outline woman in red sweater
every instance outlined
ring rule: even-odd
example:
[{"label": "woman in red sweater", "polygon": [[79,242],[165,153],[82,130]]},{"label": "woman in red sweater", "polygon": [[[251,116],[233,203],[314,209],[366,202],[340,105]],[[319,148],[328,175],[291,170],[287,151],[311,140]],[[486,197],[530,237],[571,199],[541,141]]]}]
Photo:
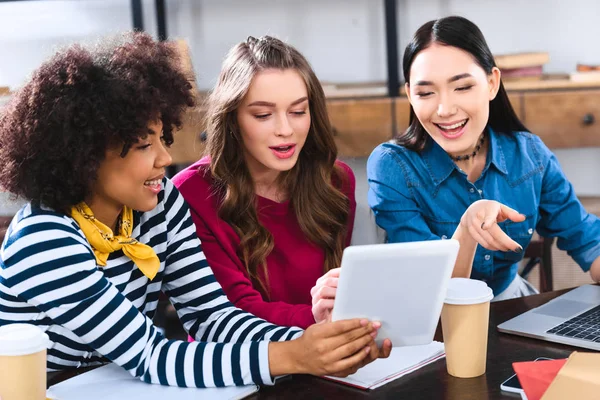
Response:
[{"label": "woman in red sweater", "polygon": [[259,39],[251,38],[235,46],[226,57],[218,82],[208,101],[208,155],[174,177],[173,181],[189,204],[203,250],[218,280],[230,300],[238,307],[278,325],[306,327],[328,319],[332,308],[343,249],[350,243],[355,212],[355,179],[350,167],[336,159],[337,151],[328,117],[323,89],[307,61],[297,50],[277,39],[266,36]]}]

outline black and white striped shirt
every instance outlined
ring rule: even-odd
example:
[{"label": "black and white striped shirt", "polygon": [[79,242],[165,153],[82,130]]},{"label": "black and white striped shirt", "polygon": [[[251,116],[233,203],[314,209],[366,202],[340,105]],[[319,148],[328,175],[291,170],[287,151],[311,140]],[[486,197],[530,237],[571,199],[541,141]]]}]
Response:
[{"label": "black and white striped shirt", "polygon": [[[226,298],[203,254],[188,208],[180,194],[168,179],[164,179],[157,207],[148,213],[134,212],[134,226],[132,237],[153,247],[161,262],[157,276],[151,281],[120,251],[111,254],[105,267],[98,268],[90,245],[74,220],[68,216],[28,204],[21,209],[11,223],[0,253],[0,325],[21,322],[36,324],[48,334],[53,343],[48,351],[47,364],[49,371],[95,365],[107,359],[123,367],[146,382],[185,387],[212,387],[256,383],[273,384],[268,361],[268,342],[289,340],[301,335],[302,330],[276,326],[234,307]],[[185,328],[198,342],[168,341],[152,323],[161,289],[165,292],[174,305]]]}]

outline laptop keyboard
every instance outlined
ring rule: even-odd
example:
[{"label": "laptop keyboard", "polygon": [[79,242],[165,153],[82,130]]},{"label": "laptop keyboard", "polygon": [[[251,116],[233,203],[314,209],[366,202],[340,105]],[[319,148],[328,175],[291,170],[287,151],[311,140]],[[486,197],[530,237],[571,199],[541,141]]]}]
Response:
[{"label": "laptop keyboard", "polygon": [[574,317],[547,331],[547,333],[594,342],[600,342],[600,305]]}]

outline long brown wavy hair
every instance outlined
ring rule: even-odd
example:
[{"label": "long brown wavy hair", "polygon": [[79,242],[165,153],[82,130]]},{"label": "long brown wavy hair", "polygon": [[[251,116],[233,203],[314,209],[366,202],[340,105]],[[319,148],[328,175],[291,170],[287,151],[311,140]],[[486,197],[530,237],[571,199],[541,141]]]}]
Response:
[{"label": "long brown wavy hair", "polygon": [[[318,79],[306,59],[293,47],[273,37],[265,36],[258,39],[251,37],[233,47],[225,58],[217,84],[208,99],[207,138],[207,151],[211,158],[210,167],[216,193],[220,196],[219,216],[234,228],[240,239],[238,255],[246,267],[250,278],[256,288],[269,298],[269,285],[266,258],[275,246],[273,236],[258,220],[256,205],[257,200],[254,183],[245,161],[243,143],[237,122],[236,111],[247,93],[253,78],[258,72],[268,69],[293,69],[301,75],[307,87],[311,123],[306,142],[300,153],[296,165],[290,170],[280,174],[278,180],[280,187],[287,193],[302,231],[311,242],[325,250],[324,272],[339,266],[346,238],[349,207],[349,199],[336,187],[341,187],[346,177],[344,172],[335,165],[337,151],[326,107],[325,95]],[[264,280],[258,274],[261,267]]]}]

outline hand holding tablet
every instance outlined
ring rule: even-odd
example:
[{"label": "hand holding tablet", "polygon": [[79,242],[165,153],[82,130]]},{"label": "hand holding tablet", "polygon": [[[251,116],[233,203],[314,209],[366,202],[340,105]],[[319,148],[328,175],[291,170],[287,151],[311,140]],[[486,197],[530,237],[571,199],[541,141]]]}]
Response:
[{"label": "hand holding tablet", "polygon": [[382,325],[376,338],[379,346],[386,337],[390,339],[395,347],[427,344],[432,341],[440,315],[443,303],[459,249],[459,243],[455,240],[439,240],[432,241],[354,246],[346,248],[342,258],[341,269],[332,317],[332,321],[354,318],[366,318],[372,321],[380,321]]}]

